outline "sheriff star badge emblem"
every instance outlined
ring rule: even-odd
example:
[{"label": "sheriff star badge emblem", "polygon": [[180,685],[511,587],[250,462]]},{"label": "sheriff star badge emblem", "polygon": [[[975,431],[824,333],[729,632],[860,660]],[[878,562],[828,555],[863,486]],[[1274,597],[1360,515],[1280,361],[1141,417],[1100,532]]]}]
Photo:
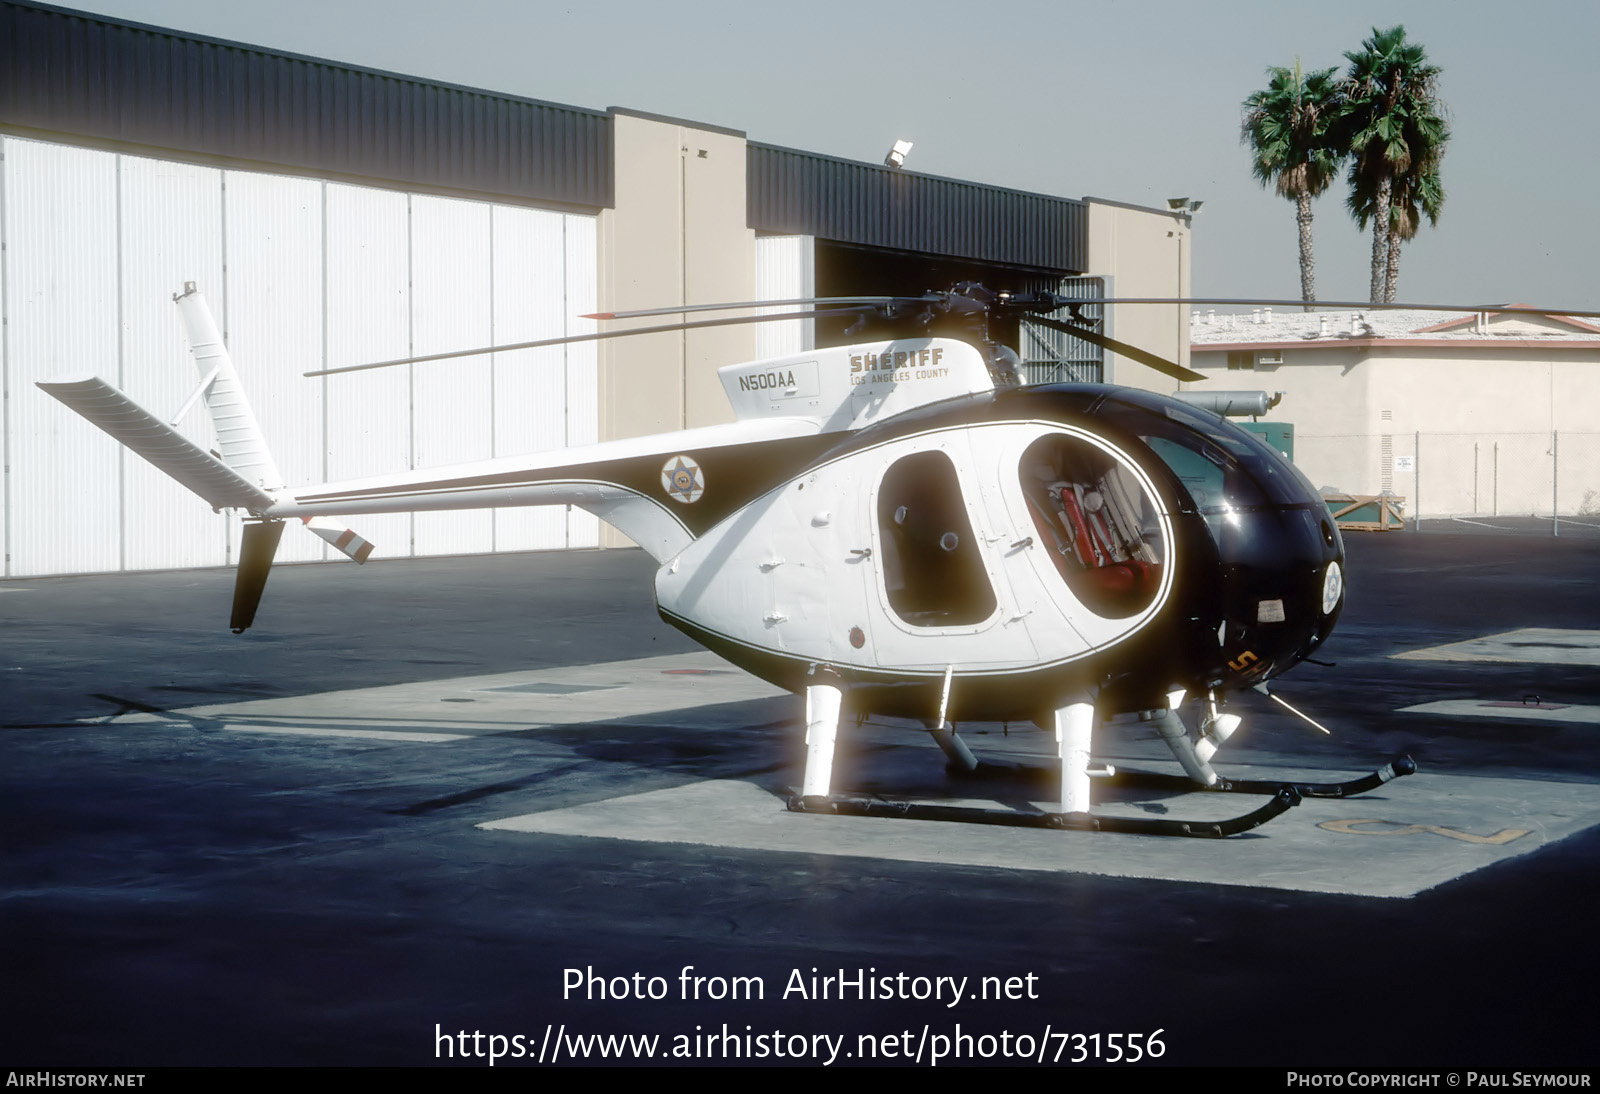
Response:
[{"label": "sheriff star badge emblem", "polygon": [[664,491],[675,500],[684,503],[695,503],[702,495],[704,491],[703,473],[699,465],[691,458],[681,455],[673,458],[664,465],[662,471],[662,482]]}]

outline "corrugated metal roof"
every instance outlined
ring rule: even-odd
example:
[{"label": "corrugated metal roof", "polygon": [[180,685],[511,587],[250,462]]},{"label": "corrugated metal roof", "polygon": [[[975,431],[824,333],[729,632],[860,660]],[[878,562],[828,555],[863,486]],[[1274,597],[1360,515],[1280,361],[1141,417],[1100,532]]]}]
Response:
[{"label": "corrugated metal roof", "polygon": [[[18,0],[0,0],[0,126],[23,135],[104,143],[169,158],[228,163],[505,200],[596,209],[614,205],[614,158],[609,113],[449,85]],[[845,243],[991,262],[1067,275],[1082,272],[1087,263],[1086,206],[1080,201],[918,174],[786,148],[748,144],[748,224],[759,231],[809,235]]]},{"label": "corrugated metal roof", "polygon": [[0,123],[14,129],[51,133],[411,186],[596,208],[613,204],[611,122],[606,113],[460,87],[145,26],[44,5],[0,0]]},{"label": "corrugated metal roof", "polygon": [[747,202],[749,226],[759,231],[810,235],[841,242],[968,258],[1072,274],[1082,272],[1087,265],[1086,206],[1080,201],[928,176],[796,150],[751,142],[748,146]]}]

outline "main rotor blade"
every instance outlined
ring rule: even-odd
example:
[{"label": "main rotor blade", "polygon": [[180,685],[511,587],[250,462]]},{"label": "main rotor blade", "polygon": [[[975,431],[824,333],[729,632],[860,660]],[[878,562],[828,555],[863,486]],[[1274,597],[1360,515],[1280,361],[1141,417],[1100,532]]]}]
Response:
[{"label": "main rotor blade", "polygon": [[738,310],[760,307],[783,306],[862,305],[878,307],[889,305],[939,302],[943,296],[896,297],[892,296],[848,296],[844,297],[820,297],[676,306],[628,311],[589,313],[580,318],[603,320],[645,318],[663,315],[722,310]]},{"label": "main rotor blade", "polygon": [[1592,318],[1600,318],[1600,311],[1592,310],[1537,307],[1505,303],[1462,305],[1407,303],[1371,303],[1363,301],[1314,301],[1271,299],[1216,298],[1158,298],[1107,297],[1069,301],[1077,306],[1090,304],[1251,306],[1324,309],[1439,311],[1467,313],[1485,312]]},{"label": "main rotor blade", "polygon": [[868,306],[785,313],[773,315],[736,317],[627,329],[545,339],[324,369],[304,372],[305,378],[369,370],[402,365],[561,345],[637,335],[672,332],[715,327],[780,321],[796,319],[823,318],[858,314],[873,310]]},{"label": "main rotor blade", "polygon": [[1127,357],[1176,379],[1186,381],[1205,380],[1206,376],[1139,348],[1073,324],[1037,315],[1022,316],[1024,321],[1038,324],[1065,333]]}]

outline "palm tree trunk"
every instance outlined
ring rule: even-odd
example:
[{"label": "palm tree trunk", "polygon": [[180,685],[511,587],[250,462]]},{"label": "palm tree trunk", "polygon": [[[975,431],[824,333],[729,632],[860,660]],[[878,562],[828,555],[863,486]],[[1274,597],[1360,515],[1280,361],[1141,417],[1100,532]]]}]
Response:
[{"label": "palm tree trunk", "polygon": [[1398,232],[1391,226],[1387,254],[1384,302],[1392,304],[1395,300],[1397,285],[1399,264],[1402,241]]},{"label": "palm tree trunk", "polygon": [[[1302,287],[1302,299],[1308,303],[1315,300],[1311,197],[1309,193],[1301,192],[1296,196],[1297,210],[1297,222],[1299,234],[1299,250],[1300,272]],[[1311,307],[1306,307],[1304,311],[1311,311]]]},{"label": "palm tree trunk", "polygon": [[1386,175],[1379,180],[1377,193],[1373,205],[1373,238],[1369,303],[1383,303],[1388,262],[1389,210],[1391,187],[1391,179]]}]

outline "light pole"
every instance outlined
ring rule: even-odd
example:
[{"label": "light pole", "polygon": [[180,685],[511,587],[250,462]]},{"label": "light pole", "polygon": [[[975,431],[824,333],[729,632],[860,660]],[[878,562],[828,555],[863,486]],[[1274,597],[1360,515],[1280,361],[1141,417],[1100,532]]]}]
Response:
[{"label": "light pole", "polygon": [[[1177,295],[1181,298],[1189,296],[1185,283],[1183,247],[1184,243],[1183,229],[1192,227],[1192,220],[1203,204],[1203,200],[1197,200],[1186,197],[1167,198],[1168,207],[1178,222],[1174,230],[1177,243]],[[1175,339],[1177,350],[1175,356],[1179,363],[1188,368],[1188,360],[1185,351],[1187,344],[1185,325],[1185,305],[1179,304],[1176,313],[1177,322]]]}]

